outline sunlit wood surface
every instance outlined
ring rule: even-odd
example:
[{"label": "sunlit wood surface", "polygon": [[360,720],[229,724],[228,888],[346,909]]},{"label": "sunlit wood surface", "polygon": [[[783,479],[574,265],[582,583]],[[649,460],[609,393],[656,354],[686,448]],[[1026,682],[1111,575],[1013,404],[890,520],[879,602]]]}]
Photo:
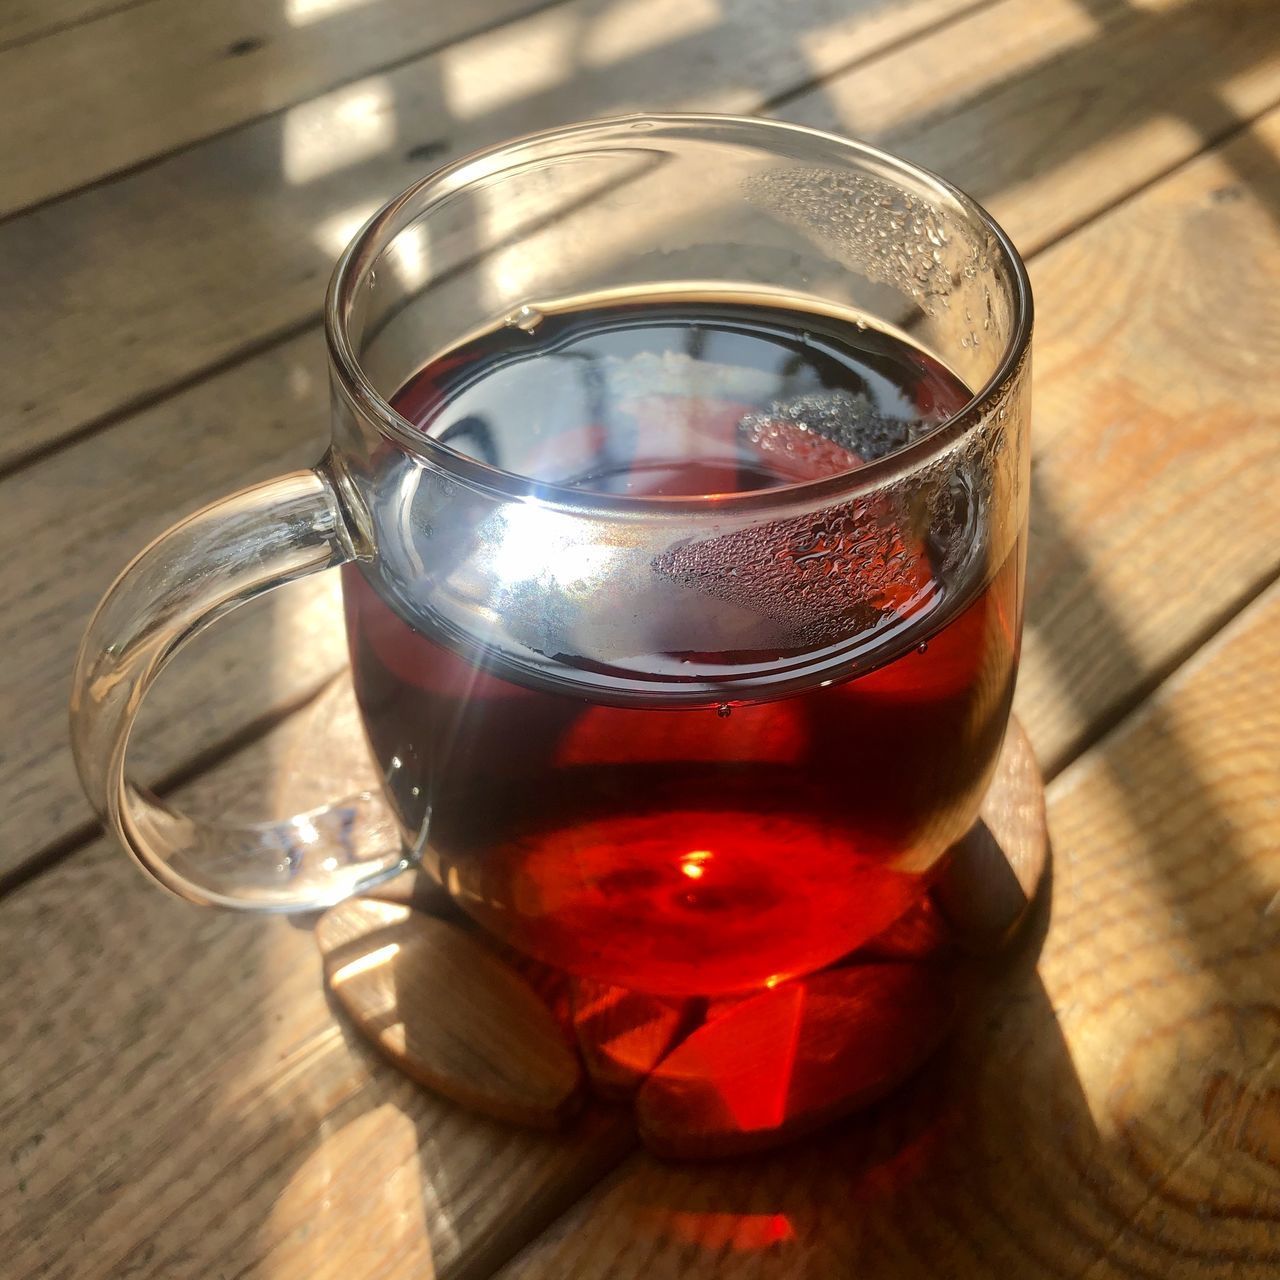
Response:
[{"label": "sunlit wood surface", "polygon": [[[26,1278],[576,1277],[1232,1278],[1280,1275],[1280,362],[1280,11],[1273,0],[177,0],[0,0],[0,546],[0,699],[8,731],[0,749],[0,1275]],[[200,502],[317,457],[326,433],[326,379],[317,317],[332,258],[368,211],[437,161],[530,128],[645,105],[769,113],[870,138],[941,171],[985,201],[1028,255],[1037,295],[1033,529],[1019,713],[1047,773],[1055,873],[1039,932],[998,993],[900,1098],[789,1152],[712,1167],[676,1167],[639,1153],[625,1112],[590,1108],[558,1137],[483,1122],[403,1078],[353,1039],[323,994],[320,954],[304,928],[195,911],[157,893],[95,832],[65,749],[70,660],[91,606],[134,549]],[[329,682],[344,662],[335,582],[320,579],[260,603],[204,640],[156,691],[138,734],[138,771],[193,805],[258,815],[325,799],[297,794],[320,732],[354,733]]]}]

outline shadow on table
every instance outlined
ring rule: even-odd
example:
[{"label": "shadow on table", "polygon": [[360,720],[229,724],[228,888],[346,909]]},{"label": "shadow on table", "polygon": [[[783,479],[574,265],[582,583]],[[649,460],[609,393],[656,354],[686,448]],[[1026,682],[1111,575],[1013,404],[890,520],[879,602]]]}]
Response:
[{"label": "shadow on table", "polygon": [[[1066,871],[1068,933],[1087,958],[1073,963],[1055,957],[1056,997],[1051,999],[1035,969],[1051,915],[1048,893],[1038,905],[1031,930],[945,1049],[890,1101],[792,1150],[722,1165],[666,1167],[646,1157],[631,1162],[595,1197],[585,1220],[571,1215],[509,1275],[544,1277],[580,1255],[568,1241],[586,1234],[580,1256],[617,1263],[619,1277],[643,1274],[611,1248],[681,1274],[824,1277],[855,1274],[862,1280],[963,1275],[1076,1276],[1096,1273],[1157,1274],[1161,1266],[1200,1264],[1204,1276],[1264,1275],[1280,1258],[1274,1243],[1280,1200],[1270,1128],[1280,1116],[1280,1095],[1264,1087],[1280,1029],[1257,993],[1280,982],[1280,949],[1258,941],[1254,924],[1277,889],[1246,855],[1180,727],[1159,703],[1146,702],[1139,732],[1094,754],[1129,823],[1112,834],[1155,899],[1149,916],[1107,941],[1108,929],[1140,909],[1130,898],[1108,898],[1105,866]],[[1096,636],[1096,649],[1119,661],[1134,706],[1158,679],[1132,650],[1123,624],[1091,583],[1087,559],[1061,525],[1048,494],[1035,497],[1031,581],[1043,570],[1068,580],[1053,627],[1038,627],[1039,637],[1070,679],[1081,656],[1069,629]],[[1081,1081],[1061,1019],[1087,1053],[1091,1081]],[[1135,942],[1161,958],[1135,968],[1123,948]],[[1137,1032],[1125,1026],[1129,1006],[1146,1021]]]}]

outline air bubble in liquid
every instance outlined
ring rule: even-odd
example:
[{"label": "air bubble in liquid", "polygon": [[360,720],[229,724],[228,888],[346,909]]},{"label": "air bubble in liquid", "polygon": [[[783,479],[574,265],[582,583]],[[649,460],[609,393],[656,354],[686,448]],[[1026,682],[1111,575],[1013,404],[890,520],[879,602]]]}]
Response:
[{"label": "air bubble in liquid", "polygon": [[732,707],[727,703],[722,703],[717,706],[716,711],[717,716],[721,718],[728,718],[732,713]]}]

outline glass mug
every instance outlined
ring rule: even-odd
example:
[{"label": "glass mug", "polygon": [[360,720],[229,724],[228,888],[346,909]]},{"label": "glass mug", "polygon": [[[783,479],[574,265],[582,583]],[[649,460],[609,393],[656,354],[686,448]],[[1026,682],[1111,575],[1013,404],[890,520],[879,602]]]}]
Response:
[{"label": "glass mug", "polygon": [[[745,991],[818,969],[859,947],[916,904],[976,815],[1002,743],[1017,669],[1027,520],[1030,288],[1019,255],[986,212],[944,181],[865,145],[780,122],[658,114],[568,126],[473,154],[430,175],[374,215],[339,259],[324,307],[332,386],[332,446],[317,467],[245,489],[180,522],[134,559],[102,601],[79,652],[72,703],[73,748],[86,792],[120,842],[159,883],[192,902],[260,911],[314,911],[420,862],[483,928],[520,950],[579,975],[667,996]],[[148,687],[183,643],[227,611],[278,585],[340,565],[356,695],[385,794],[362,794],[284,822],[242,827],[196,824],[129,781],[124,761],[132,720]]]}]

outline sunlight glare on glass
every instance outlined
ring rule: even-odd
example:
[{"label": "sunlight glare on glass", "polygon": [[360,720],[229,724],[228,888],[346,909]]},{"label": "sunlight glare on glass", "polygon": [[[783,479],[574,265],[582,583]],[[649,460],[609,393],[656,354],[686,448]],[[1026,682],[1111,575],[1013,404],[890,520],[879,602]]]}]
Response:
[{"label": "sunlight glare on glass", "polygon": [[318,831],[309,817],[305,816],[298,816],[291,821],[296,830],[297,838],[301,843],[309,845],[317,842],[320,837]]},{"label": "sunlight glare on glass", "polygon": [[581,541],[577,536],[579,530],[573,527],[558,513],[531,503],[509,504],[501,513],[502,533],[494,542],[490,555],[491,570],[510,585],[528,581],[549,581],[561,587],[568,587],[604,576],[618,553],[614,547]]},{"label": "sunlight glare on glass", "polygon": [[430,276],[430,255],[427,228],[421,223],[415,223],[398,234],[386,253],[385,259],[401,285],[406,291],[416,291],[426,283]]},{"label": "sunlight glare on glass", "polygon": [[[482,288],[485,304],[497,310],[548,295],[547,282],[565,274],[565,264],[571,264],[575,278],[611,271],[676,235],[712,234],[718,220],[732,213],[732,200],[715,184],[683,193],[680,203],[651,198],[644,185],[645,168],[636,163],[634,187],[626,179],[626,173],[585,169],[576,176],[571,168],[560,173],[564,214],[519,236],[511,214],[497,198],[485,219],[484,235],[496,247],[482,262]],[[591,200],[592,184],[599,193],[599,203]]]},{"label": "sunlight glare on glass", "polygon": [[285,115],[282,140],[284,175],[291,185],[301,185],[352,165],[388,149],[395,137],[395,112],[391,91],[384,77],[365,80],[290,108]]}]

